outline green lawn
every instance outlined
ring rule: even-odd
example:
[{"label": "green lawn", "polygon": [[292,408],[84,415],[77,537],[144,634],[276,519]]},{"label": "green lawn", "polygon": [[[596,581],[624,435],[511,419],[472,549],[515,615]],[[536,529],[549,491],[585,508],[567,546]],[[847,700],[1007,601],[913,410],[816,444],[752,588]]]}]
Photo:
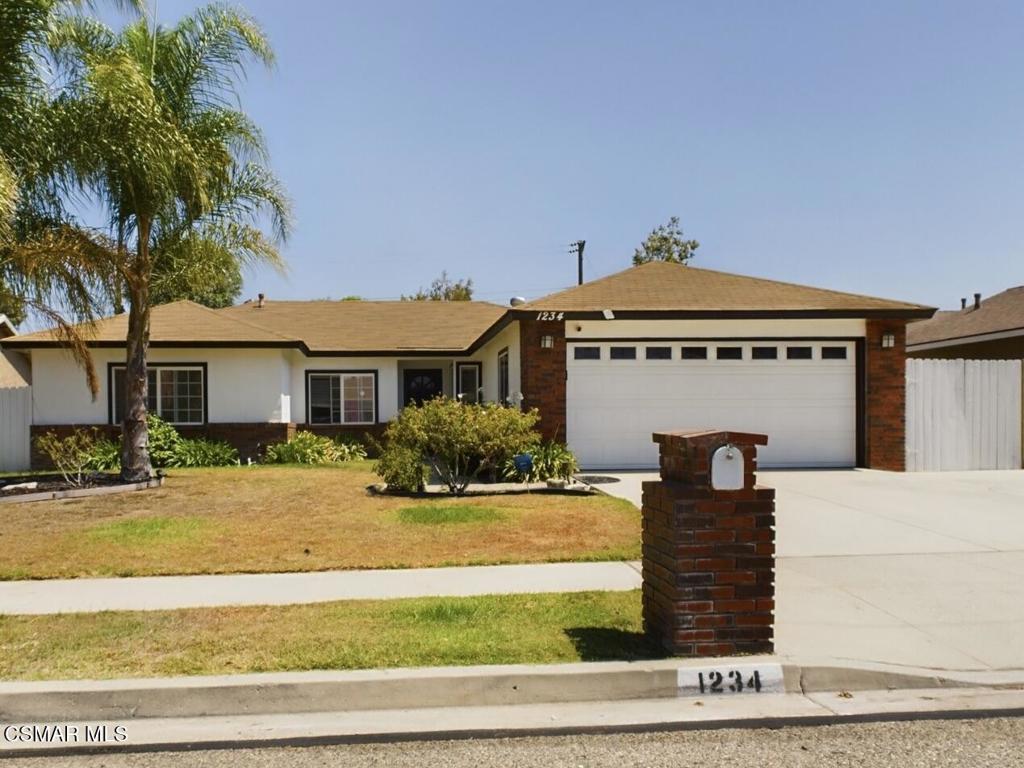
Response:
[{"label": "green lawn", "polygon": [[661,655],[641,633],[640,592],[636,591],[340,602],[301,606],[220,608],[170,611],[0,617],[0,678],[27,680],[217,674],[255,672],[522,663],[547,663],[593,660],[652,658]]},{"label": "green lawn", "polygon": [[379,480],[372,472],[373,463],[363,461],[328,467],[270,466],[170,470],[164,487],[140,492],[67,500],[4,505],[0,514],[0,580],[100,576],[307,571],[333,569],[390,568],[561,561],[636,559],[640,548],[640,512],[629,503],[612,497],[539,493],[451,498],[406,498],[371,494],[367,487]]}]

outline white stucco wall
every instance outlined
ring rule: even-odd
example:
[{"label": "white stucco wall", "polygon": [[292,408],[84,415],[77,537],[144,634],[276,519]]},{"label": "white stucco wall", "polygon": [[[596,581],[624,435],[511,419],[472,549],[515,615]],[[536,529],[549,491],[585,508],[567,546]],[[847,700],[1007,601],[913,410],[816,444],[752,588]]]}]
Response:
[{"label": "white stucco wall", "polygon": [[[155,348],[150,350],[148,358],[151,364],[170,363],[207,363],[208,418],[211,423],[238,422],[276,422],[288,419],[282,409],[290,392],[289,364],[285,352],[273,349],[177,349]],[[53,349],[32,350],[33,388],[33,424],[103,424],[108,422],[108,362],[123,363],[124,351],[112,349],[93,350],[93,357],[100,380],[100,392],[94,400],[91,396],[83,372],[65,351]]]},{"label": "white stucco wall", "polygon": [[520,333],[518,321],[513,321],[494,337],[485,344],[472,356],[467,360],[482,362],[482,378],[485,401],[496,401],[498,397],[498,353],[505,348],[509,349],[509,393],[521,392],[520,354]]}]

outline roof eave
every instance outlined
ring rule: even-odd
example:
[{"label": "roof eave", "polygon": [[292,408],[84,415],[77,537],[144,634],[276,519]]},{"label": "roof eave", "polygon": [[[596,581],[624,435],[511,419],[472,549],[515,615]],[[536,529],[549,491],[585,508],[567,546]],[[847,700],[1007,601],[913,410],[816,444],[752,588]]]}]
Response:
[{"label": "roof eave", "polygon": [[912,342],[908,340],[907,345],[908,351],[924,351],[928,349],[979,343],[1024,336],[1024,327],[958,336],[925,340]]},{"label": "roof eave", "polygon": [[554,307],[521,307],[510,311],[519,319],[534,317],[541,313],[557,312],[565,319],[604,319],[604,312],[610,310],[616,319],[821,319],[827,318],[848,319],[870,318],[923,319],[931,318],[937,309],[926,307],[916,307],[873,309],[743,309],[725,310],[661,309],[630,310],[616,309],[612,306],[605,310],[584,310],[558,309]]}]

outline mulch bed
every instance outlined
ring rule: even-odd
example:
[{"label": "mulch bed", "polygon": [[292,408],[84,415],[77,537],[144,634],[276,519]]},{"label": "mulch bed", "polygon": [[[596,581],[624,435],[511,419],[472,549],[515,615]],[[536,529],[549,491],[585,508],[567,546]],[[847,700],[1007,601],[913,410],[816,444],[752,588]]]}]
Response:
[{"label": "mulch bed", "polygon": [[[46,473],[48,474],[33,474],[14,477],[6,477],[0,478],[0,498],[31,494],[111,486],[123,484],[118,474],[99,473],[91,473],[83,477],[82,485],[74,485],[68,482],[59,474]],[[37,483],[36,487],[14,488],[9,487],[26,483]]]}]

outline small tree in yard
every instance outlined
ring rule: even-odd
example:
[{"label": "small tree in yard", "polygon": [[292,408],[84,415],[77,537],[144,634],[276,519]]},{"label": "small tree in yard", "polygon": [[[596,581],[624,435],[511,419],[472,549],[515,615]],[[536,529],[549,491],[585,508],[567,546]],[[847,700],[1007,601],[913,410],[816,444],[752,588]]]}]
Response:
[{"label": "small tree in yard", "polygon": [[69,485],[76,487],[83,485],[83,475],[89,467],[93,456],[98,434],[96,430],[75,430],[69,435],[62,438],[52,431],[35,438],[36,449],[47,457]]},{"label": "small tree in yard", "polygon": [[[485,472],[498,472],[510,457],[538,441],[540,435],[533,429],[540,417],[536,410],[525,412],[492,404],[464,404],[449,398],[435,398],[417,406],[407,406],[389,426],[385,434],[385,444],[377,470],[390,484],[397,478],[399,487],[423,476],[420,468],[424,462],[430,464],[453,494],[462,495],[471,482]],[[407,483],[401,482],[401,478],[411,478]],[[405,486],[402,490],[418,490]]]}]

